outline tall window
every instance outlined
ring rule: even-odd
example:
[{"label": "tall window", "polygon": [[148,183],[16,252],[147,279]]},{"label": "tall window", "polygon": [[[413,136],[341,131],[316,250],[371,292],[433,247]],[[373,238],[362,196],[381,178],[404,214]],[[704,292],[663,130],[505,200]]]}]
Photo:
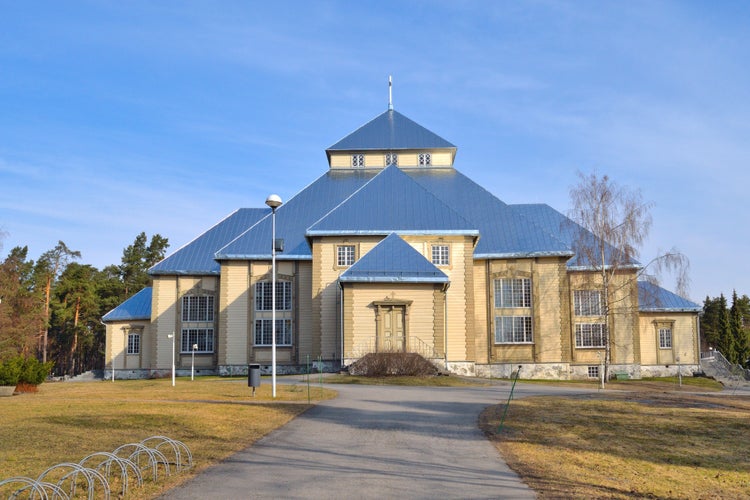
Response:
[{"label": "tall window", "polygon": [[418,156],[418,165],[421,166],[430,166],[431,164],[431,154],[429,153],[419,153]]},{"label": "tall window", "polygon": [[530,316],[497,316],[495,319],[495,343],[529,343],[533,342],[532,327],[532,320]]},{"label": "tall window", "polygon": [[197,322],[212,322],[214,319],[214,297],[210,295],[185,295],[182,299],[182,321]]},{"label": "tall window", "polygon": [[198,345],[194,352],[199,353],[212,353],[214,350],[214,332],[213,328],[183,328],[181,338],[181,352],[184,353],[193,352],[193,346]]},{"label": "tall window", "polygon": [[575,342],[577,348],[602,348],[606,346],[607,331],[605,323],[579,323],[575,325]]},{"label": "tall window", "polygon": [[495,343],[533,343],[532,315],[531,308],[532,303],[531,292],[531,278],[501,278],[494,280],[495,332]]},{"label": "tall window", "polygon": [[[257,346],[268,346],[272,345],[272,319],[256,319],[255,324],[254,344]],[[276,319],[276,346],[288,346],[292,345],[292,324],[291,319]]]},{"label": "tall window", "polygon": [[184,295],[182,299],[180,352],[185,353],[193,352],[193,345],[197,344],[198,348],[194,351],[200,353],[212,353],[214,350],[214,336],[215,302],[214,295]]},{"label": "tall window", "polygon": [[351,157],[351,162],[352,160],[351,166],[357,168],[361,168],[365,166],[364,158],[364,154],[353,154]]},{"label": "tall window", "polygon": [[355,245],[341,245],[337,247],[337,266],[350,266],[354,264],[355,258]]},{"label": "tall window", "polygon": [[389,152],[385,154],[385,166],[387,166],[394,165],[394,166],[398,165],[398,157],[397,153]]},{"label": "tall window", "polygon": [[[272,283],[269,281],[261,281],[256,283],[255,288],[255,311],[272,311]],[[289,281],[276,281],[276,302],[275,306],[277,311],[284,311],[291,310],[292,306],[292,283]]]},{"label": "tall window", "polygon": [[531,308],[531,280],[528,278],[504,278],[495,280],[495,308]]},{"label": "tall window", "polygon": [[[255,302],[254,333],[253,338],[255,346],[272,346],[272,317],[273,313],[271,300],[272,294],[272,283],[268,281],[260,281],[255,284]],[[292,281],[276,281],[276,346],[291,346],[293,337],[292,307],[293,303],[292,296]]]},{"label": "tall window", "polygon": [[127,354],[131,355],[140,353],[140,349],[141,339],[140,333],[134,333],[132,332],[128,334],[127,341]]},{"label": "tall window", "polygon": [[659,328],[659,347],[662,349],[672,349],[672,328]]},{"label": "tall window", "polygon": [[431,250],[431,261],[434,265],[441,266],[445,266],[449,265],[449,246],[440,244],[438,245],[432,245]]},{"label": "tall window", "polygon": [[576,290],[574,293],[574,312],[576,316],[600,316],[603,314],[602,295],[600,291],[590,290]]}]

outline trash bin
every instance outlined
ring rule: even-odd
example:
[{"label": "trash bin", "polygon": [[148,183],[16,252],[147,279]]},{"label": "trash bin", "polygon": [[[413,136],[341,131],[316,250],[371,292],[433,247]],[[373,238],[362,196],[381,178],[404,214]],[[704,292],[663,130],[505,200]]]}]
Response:
[{"label": "trash bin", "polygon": [[248,387],[253,387],[254,389],[260,386],[261,377],[260,370],[260,364],[248,364]]}]

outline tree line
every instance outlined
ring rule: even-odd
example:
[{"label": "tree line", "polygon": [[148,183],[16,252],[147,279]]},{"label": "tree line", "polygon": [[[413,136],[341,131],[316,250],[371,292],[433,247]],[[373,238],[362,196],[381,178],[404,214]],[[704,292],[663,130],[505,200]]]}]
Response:
[{"label": "tree line", "polygon": [[740,365],[746,368],[750,368],[750,298],[747,294],[740,296],[734,290],[732,294],[731,307],[723,294],[713,298],[707,296],[704,302],[700,325],[704,344],[721,352],[731,363]]},{"label": "tree line", "polygon": [[[15,246],[0,263],[0,361],[16,356],[35,357],[43,362],[53,361],[53,375],[76,375],[89,370],[104,367],[105,328],[101,321],[102,316],[138,291],[150,284],[148,269],[164,258],[169,240],[156,233],[149,239],[142,231],[130,246],[124,248],[120,265],[110,265],[101,270],[91,265],[80,263],[81,253],[68,247],[63,241],[34,260],[28,257],[28,247]],[[0,234],[0,250],[2,247],[2,234]]]}]

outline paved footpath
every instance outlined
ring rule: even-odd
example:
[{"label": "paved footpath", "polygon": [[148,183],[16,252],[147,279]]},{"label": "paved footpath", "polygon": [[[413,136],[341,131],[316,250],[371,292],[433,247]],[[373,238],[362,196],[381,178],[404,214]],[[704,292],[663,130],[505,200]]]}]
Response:
[{"label": "paved footpath", "polygon": [[[164,499],[215,499],[274,498],[337,499],[353,497],[359,499],[410,498],[468,499],[473,498],[535,498],[534,494],[505,463],[497,451],[477,427],[478,415],[488,405],[507,401],[510,385],[504,384],[488,387],[445,388],[336,385],[330,387],[340,392],[338,398],[323,402],[251,446],[167,493]],[[542,391],[532,386],[522,387],[515,388],[519,396]]]}]

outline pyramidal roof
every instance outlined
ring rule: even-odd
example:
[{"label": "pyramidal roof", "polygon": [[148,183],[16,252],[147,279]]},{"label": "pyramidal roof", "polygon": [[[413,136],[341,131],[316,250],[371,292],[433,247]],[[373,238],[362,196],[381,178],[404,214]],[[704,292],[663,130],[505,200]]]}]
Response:
[{"label": "pyramidal roof", "polygon": [[456,146],[395,110],[387,110],[328,148],[326,152],[329,157],[331,152],[347,151],[425,149],[452,149],[455,155]]},{"label": "pyramidal roof", "polygon": [[395,166],[388,166],[334,209],[307,229],[307,236],[326,235],[364,235],[371,234],[384,235],[396,232],[403,234],[464,234],[480,236],[475,226],[442,201]]},{"label": "pyramidal roof", "polygon": [[448,276],[402,239],[395,233],[391,233],[341,275],[340,282],[401,282],[424,283],[445,283],[450,282]]}]

